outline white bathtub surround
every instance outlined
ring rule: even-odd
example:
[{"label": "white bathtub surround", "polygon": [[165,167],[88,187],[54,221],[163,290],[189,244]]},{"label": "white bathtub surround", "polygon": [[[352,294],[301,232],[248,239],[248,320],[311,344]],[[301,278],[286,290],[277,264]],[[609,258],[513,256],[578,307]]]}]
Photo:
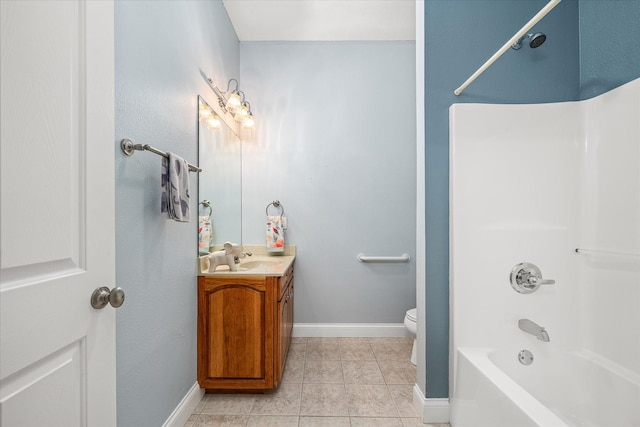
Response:
[{"label": "white bathtub surround", "polygon": [[[580,102],[528,105],[496,105],[462,104],[452,106],[450,118],[451,262],[451,420],[454,427],[514,426],[640,425],[640,335],[636,329],[640,321],[640,167],[640,78],[593,99]],[[508,279],[512,268],[523,261],[538,265],[544,278],[556,281],[526,295],[513,290]],[[545,328],[550,339],[547,343],[518,329],[518,319],[528,319]],[[526,349],[535,356],[532,365],[519,364],[517,354]]]}]

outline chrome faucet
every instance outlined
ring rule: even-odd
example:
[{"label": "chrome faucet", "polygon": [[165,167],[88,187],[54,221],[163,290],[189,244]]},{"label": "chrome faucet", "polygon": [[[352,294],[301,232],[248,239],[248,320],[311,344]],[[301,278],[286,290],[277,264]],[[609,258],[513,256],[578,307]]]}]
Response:
[{"label": "chrome faucet", "polygon": [[528,319],[520,319],[518,322],[518,327],[523,331],[530,334],[536,336],[538,340],[545,342],[549,342],[550,340],[549,336],[544,327],[539,326],[534,322]]},{"label": "chrome faucet", "polygon": [[240,262],[240,258],[243,258],[247,256],[252,256],[252,252],[242,252],[242,256],[234,256],[234,260],[235,264],[238,264]]}]

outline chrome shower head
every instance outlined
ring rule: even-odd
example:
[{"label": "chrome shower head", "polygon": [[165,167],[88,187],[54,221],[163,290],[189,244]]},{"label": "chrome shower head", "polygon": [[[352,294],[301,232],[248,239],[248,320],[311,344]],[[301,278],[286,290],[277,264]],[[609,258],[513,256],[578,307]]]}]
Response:
[{"label": "chrome shower head", "polygon": [[521,38],[511,46],[513,49],[517,50],[522,47],[522,43],[525,39],[529,39],[529,46],[532,48],[536,48],[543,44],[546,40],[546,35],[542,33],[529,33]]}]

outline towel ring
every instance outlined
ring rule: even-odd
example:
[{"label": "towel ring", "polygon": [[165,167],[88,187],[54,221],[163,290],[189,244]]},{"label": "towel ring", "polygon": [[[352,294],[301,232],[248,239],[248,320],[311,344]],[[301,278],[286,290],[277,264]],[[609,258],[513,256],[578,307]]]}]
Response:
[{"label": "towel ring", "polygon": [[203,207],[209,208],[209,217],[211,217],[212,213],[212,211],[211,202],[207,200],[204,200],[198,204],[205,206]]},{"label": "towel ring", "polygon": [[284,215],[284,209],[280,202],[278,200],[274,200],[273,202],[267,205],[266,210],[266,215],[268,216],[269,214],[268,209],[269,211],[269,207],[273,205],[276,208],[280,208],[281,211],[279,215],[281,216]]}]

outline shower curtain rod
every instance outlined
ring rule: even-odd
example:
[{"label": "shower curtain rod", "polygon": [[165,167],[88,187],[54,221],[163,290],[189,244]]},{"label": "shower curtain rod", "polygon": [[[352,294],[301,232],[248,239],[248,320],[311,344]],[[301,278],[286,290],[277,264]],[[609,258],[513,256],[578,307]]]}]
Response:
[{"label": "shower curtain rod", "polygon": [[510,39],[490,58],[473,74],[458,88],[453,92],[456,96],[460,95],[464,89],[468,86],[500,57],[516,42],[523,36],[539,21],[557,5],[562,0],[552,0],[542,9]]}]

